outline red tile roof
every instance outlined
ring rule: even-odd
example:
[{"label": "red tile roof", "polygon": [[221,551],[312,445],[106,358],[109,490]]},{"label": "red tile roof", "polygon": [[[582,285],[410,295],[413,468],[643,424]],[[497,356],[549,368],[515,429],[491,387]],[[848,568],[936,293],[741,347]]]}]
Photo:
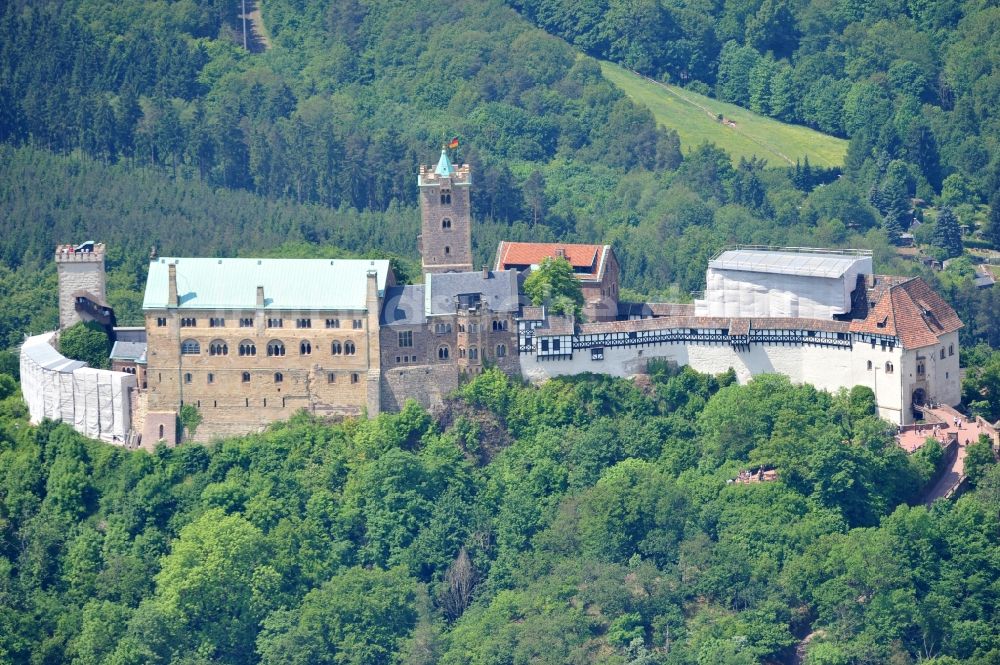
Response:
[{"label": "red tile roof", "polygon": [[744,336],[749,335],[750,327],[750,319],[746,318],[735,318],[731,320],[729,328],[729,334],[732,336]]},{"label": "red tile roof", "polygon": [[601,279],[607,260],[607,255],[610,250],[610,245],[573,244],[563,243],[531,243],[502,241],[499,245],[497,255],[496,270],[503,270],[540,264],[544,258],[557,256],[560,249],[565,253],[565,257],[575,269],[586,268],[588,273],[576,272],[579,279]]},{"label": "red tile roof", "polygon": [[872,305],[866,317],[851,322],[851,332],[857,332],[895,336],[899,338],[904,348],[920,348],[938,343],[940,336],[959,330],[963,325],[954,310],[921,278],[910,279],[882,276],[874,276],[874,283],[868,289],[868,300]]},{"label": "red tile roof", "polygon": [[694,316],[695,308],[694,303],[649,303],[648,306],[651,312],[655,316]]}]

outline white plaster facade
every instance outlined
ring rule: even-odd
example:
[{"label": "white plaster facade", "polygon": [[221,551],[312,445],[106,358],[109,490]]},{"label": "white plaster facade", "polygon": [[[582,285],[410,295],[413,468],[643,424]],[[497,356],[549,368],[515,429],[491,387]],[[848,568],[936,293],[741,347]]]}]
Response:
[{"label": "white plaster facade", "polygon": [[[574,351],[573,355],[547,359],[533,354],[521,356],[522,374],[531,382],[540,383],[551,378],[589,372],[628,377],[643,373],[649,359],[660,359],[687,366],[704,373],[717,374],[733,369],[739,382],[743,384],[762,374],[775,373],[787,376],[795,384],[810,384],[819,389],[832,392],[857,385],[867,386],[875,392],[880,416],[897,424],[906,424],[914,420],[909,408],[909,385],[906,381],[904,356],[915,356],[914,351],[905,352],[898,346],[882,349],[881,345],[856,344],[851,347],[799,346],[752,344],[740,349],[724,343],[707,344],[655,344],[626,347],[604,347],[601,360],[592,360],[589,349]],[[957,403],[942,392],[941,402]]]}]

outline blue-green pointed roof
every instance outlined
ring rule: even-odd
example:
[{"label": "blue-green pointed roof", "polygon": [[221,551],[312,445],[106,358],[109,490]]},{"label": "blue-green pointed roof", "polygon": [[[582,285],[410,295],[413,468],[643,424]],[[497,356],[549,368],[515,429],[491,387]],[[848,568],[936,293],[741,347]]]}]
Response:
[{"label": "blue-green pointed roof", "polygon": [[445,177],[451,177],[457,172],[448,157],[446,149],[442,149],[440,158],[435,170],[435,174]]}]

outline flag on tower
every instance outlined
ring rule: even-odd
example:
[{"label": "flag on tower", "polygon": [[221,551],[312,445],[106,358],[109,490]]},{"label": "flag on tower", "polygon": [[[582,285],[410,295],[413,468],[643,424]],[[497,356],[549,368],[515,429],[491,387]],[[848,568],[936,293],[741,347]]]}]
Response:
[{"label": "flag on tower", "polygon": [[458,137],[453,137],[448,144],[448,148],[451,149],[455,149],[459,147],[459,141]]}]

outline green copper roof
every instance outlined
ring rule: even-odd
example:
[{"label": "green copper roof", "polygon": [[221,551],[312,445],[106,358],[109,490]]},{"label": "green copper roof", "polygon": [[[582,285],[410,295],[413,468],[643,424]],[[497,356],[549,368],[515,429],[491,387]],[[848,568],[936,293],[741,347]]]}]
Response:
[{"label": "green copper roof", "polygon": [[377,271],[377,287],[380,292],[385,289],[389,267],[388,260],[305,259],[201,258],[174,258],[164,257],[150,264],[143,309],[162,309],[167,307],[169,288],[168,280],[169,264],[176,263],[179,309],[220,309],[255,310],[257,286],[264,286],[265,309],[302,311],[321,310],[362,310],[366,309],[367,271]]},{"label": "green copper roof", "polygon": [[435,173],[440,176],[451,177],[457,172],[450,161],[447,155],[446,149],[442,149],[440,158],[436,168],[435,169]]}]

